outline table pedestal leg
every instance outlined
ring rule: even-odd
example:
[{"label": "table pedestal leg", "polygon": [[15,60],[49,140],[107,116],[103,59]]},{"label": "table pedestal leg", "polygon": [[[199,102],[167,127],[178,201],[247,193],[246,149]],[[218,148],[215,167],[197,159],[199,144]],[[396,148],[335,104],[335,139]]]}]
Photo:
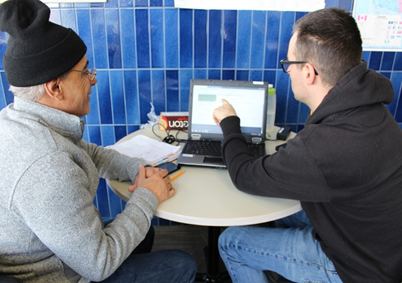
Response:
[{"label": "table pedestal leg", "polygon": [[221,231],[221,227],[208,227],[208,246],[206,250],[206,255],[207,273],[203,274],[198,273],[196,277],[196,282],[224,282],[230,278],[227,272],[221,274],[219,270],[220,261],[220,257],[218,247],[218,239]]}]

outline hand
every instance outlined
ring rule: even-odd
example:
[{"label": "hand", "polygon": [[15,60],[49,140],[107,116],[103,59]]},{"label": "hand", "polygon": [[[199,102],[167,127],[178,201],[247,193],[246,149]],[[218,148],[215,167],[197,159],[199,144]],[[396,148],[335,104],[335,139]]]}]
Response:
[{"label": "hand", "polygon": [[237,115],[232,105],[224,99],[222,99],[222,106],[220,106],[214,110],[213,114],[213,118],[215,122],[218,126],[220,126],[220,122],[225,118],[231,116],[237,116]]},{"label": "hand", "polygon": [[[146,170],[143,165],[139,165],[139,172],[136,178],[135,184],[129,187],[129,191],[133,192],[137,187],[143,187],[149,190],[157,197],[159,204],[173,196],[176,192],[171,184],[167,169],[154,168],[150,168],[155,170]],[[146,175],[152,172],[157,172],[149,176]]]},{"label": "hand", "polygon": [[[145,167],[145,177],[148,178],[154,174],[162,170],[161,168],[153,167]],[[135,190],[138,186],[138,173],[135,178],[134,183],[129,189],[131,192]]]}]

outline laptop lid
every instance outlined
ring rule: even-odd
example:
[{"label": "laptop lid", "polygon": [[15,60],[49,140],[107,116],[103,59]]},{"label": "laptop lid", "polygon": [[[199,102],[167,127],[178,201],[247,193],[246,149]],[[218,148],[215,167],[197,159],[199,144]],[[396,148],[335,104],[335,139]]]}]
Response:
[{"label": "laptop lid", "polygon": [[[213,119],[213,110],[222,104],[222,99],[226,99],[231,104],[232,104],[241,120],[241,130],[247,141],[253,143],[261,143],[265,141],[266,113],[267,106],[268,86],[267,82],[246,81],[216,80],[192,79],[190,85],[189,117],[188,134],[188,139],[195,140],[223,140],[223,135],[220,127],[216,125]],[[196,165],[201,161],[201,166],[209,166],[205,160],[212,160],[209,158],[199,157],[182,154],[179,158],[178,163],[183,164]],[[212,166],[224,166],[221,164],[217,165],[215,161]]]}]

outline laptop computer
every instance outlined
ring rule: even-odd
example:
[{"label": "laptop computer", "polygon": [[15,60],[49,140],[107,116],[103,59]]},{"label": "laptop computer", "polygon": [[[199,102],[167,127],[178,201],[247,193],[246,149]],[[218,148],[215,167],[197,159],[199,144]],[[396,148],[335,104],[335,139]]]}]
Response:
[{"label": "laptop computer", "polygon": [[[268,86],[268,82],[219,80],[191,79],[190,88],[188,139],[178,159],[177,163],[183,165],[202,166],[211,167],[226,168],[221,153],[221,145],[223,138],[223,134],[221,128],[214,123],[213,116],[213,110],[222,104],[222,99],[226,99],[231,104],[232,104],[241,120],[241,127],[242,133],[252,148],[256,148],[260,155],[265,155],[266,115],[267,106]],[[197,146],[203,147],[203,143],[206,148],[211,150],[211,152],[206,152]],[[218,148],[210,149],[210,144],[218,144]]]}]

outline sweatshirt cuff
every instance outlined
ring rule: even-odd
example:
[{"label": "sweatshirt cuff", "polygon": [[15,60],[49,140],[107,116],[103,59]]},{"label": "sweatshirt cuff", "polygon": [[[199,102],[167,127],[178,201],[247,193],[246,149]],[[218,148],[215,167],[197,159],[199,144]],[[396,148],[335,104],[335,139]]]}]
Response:
[{"label": "sweatshirt cuff", "polygon": [[241,135],[240,118],[237,116],[229,116],[221,120],[220,124],[224,137],[234,133],[240,133]]}]

